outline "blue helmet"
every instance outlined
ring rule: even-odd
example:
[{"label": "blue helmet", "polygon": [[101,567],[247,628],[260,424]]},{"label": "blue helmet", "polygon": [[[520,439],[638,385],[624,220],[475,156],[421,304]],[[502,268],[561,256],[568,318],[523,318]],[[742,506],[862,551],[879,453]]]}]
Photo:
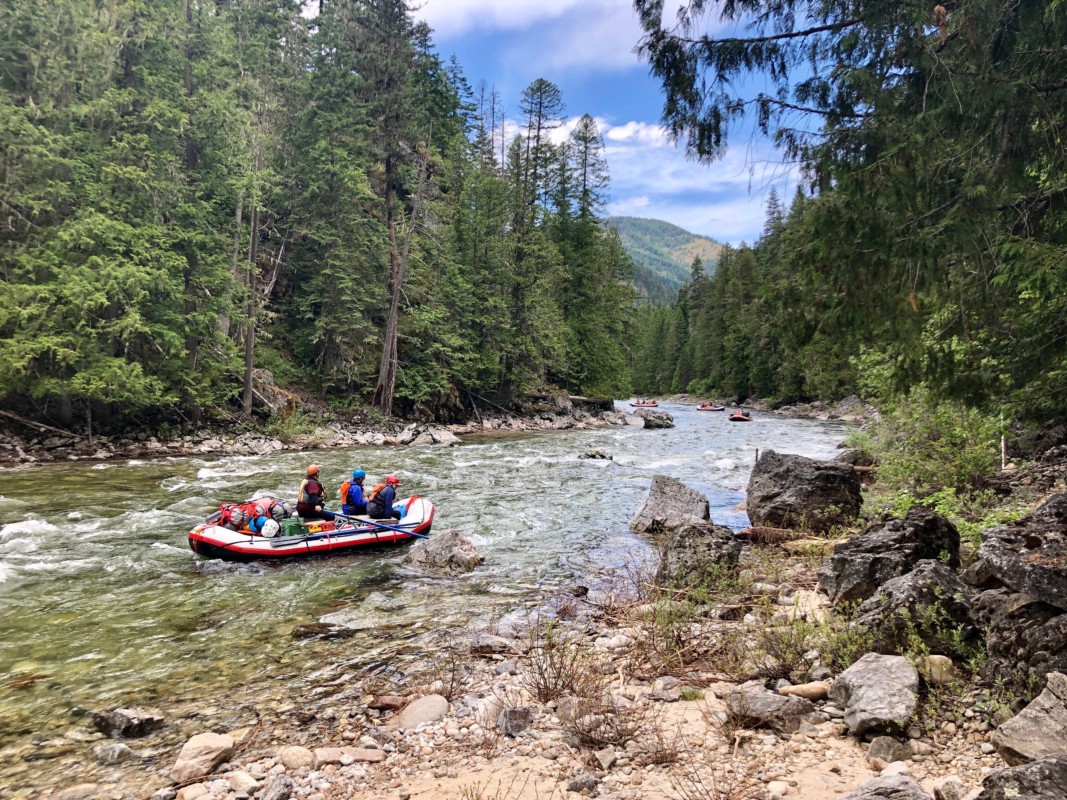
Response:
[{"label": "blue helmet", "polygon": [[366,472],[361,469],[353,470],[352,475],[353,480],[357,480],[362,479],[366,477]]}]

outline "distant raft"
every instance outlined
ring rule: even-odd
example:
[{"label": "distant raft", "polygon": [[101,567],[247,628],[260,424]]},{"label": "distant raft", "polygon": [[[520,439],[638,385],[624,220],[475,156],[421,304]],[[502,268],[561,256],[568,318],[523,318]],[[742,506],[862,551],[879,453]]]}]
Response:
[{"label": "distant raft", "polygon": [[633,407],[644,408],[654,408],[659,406],[658,401],[633,402],[629,405]]},{"label": "distant raft", "polygon": [[701,403],[696,406],[696,410],[701,411],[725,411],[726,406],[705,403]]},{"label": "distant raft", "polygon": [[296,519],[286,520],[282,525],[279,535],[269,538],[243,531],[234,531],[216,524],[217,518],[208,519],[188,533],[189,546],[197,554],[206,557],[238,562],[261,561],[278,561],[319,556],[346,554],[365,548],[400,544],[430,534],[435,511],[434,506],[428,499],[416,496],[394,502],[394,507],[405,507],[403,519],[373,520],[365,516],[330,521],[316,520],[303,523]]},{"label": "distant raft", "polygon": [[738,410],[731,414],[728,418],[729,421],[734,422],[752,422],[751,413]]}]

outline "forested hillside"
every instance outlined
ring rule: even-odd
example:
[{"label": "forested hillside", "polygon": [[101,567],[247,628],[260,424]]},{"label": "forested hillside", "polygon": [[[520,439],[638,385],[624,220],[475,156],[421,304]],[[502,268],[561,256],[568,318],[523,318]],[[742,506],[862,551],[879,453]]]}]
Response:
[{"label": "forested hillside", "polygon": [[549,136],[563,121],[566,107],[557,87],[541,79],[507,102],[520,119],[504,128],[504,100],[484,84],[472,90],[457,63],[441,63],[426,27],[413,23],[405,0],[330,0],[309,20],[301,0],[156,0],[7,0],[0,10],[0,389],[2,406],[65,426],[117,427],[160,418],[195,421],[217,411],[250,413],[255,369],[269,368],[281,384],[305,388],[341,405],[373,401],[382,412],[415,411],[439,416],[462,415],[476,397],[499,403],[548,383],[591,394],[626,390],[630,384],[623,335],[632,306],[631,265],[616,238],[600,224],[608,183],[598,126],[585,115],[563,146]]},{"label": "forested hillside", "polygon": [[618,232],[621,244],[635,265],[634,284],[641,296],[654,306],[673,301],[682,285],[690,278],[693,259],[700,258],[706,271],[712,272],[722,245],[710,238],[694,234],[665,221],[643,218],[614,216],[607,218],[606,223]]},{"label": "forested hillside", "polygon": [[[698,160],[714,161],[755,126],[801,167],[802,189],[785,209],[774,197],[759,245],[723,251],[714,277],[692,280],[671,309],[645,311],[634,367],[636,389],[645,394],[686,388],[741,398],[834,398],[858,387],[889,402],[952,403],[1027,419],[1060,417],[1067,408],[1067,82],[1067,4],[1055,2],[932,4],[867,0],[852,4],[690,3],[677,21],[655,0],[635,0],[646,32],[640,48],[665,88],[665,122]],[[706,12],[714,8],[740,33],[721,38],[706,32]],[[751,86],[768,86],[766,93],[748,92]]]}]

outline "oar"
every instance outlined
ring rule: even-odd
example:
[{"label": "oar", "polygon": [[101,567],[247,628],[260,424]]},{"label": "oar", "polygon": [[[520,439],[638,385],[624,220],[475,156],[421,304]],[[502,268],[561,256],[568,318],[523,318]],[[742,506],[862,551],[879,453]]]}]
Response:
[{"label": "oar", "polygon": [[432,537],[412,531],[397,527],[390,526],[373,519],[358,519],[349,517],[339,514],[335,514],[336,518],[343,519],[354,524],[370,524],[377,527],[410,535],[418,538],[427,539]]}]

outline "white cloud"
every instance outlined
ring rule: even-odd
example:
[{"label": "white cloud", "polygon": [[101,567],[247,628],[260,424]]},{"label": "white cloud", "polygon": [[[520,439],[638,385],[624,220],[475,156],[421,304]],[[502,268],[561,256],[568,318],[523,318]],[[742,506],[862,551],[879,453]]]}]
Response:
[{"label": "white cloud", "polygon": [[763,226],[766,194],[773,185],[784,199],[790,197],[795,183],[795,169],[772,158],[768,146],[740,145],[730,148],[723,159],[711,165],[703,165],[686,158],[682,147],[673,145],[662,126],[638,121],[631,122],[607,128],[605,153],[611,176],[611,196],[610,213],[663,219],[691,231],[733,243],[756,240]]},{"label": "white cloud", "polygon": [[439,40],[474,30],[517,30],[526,28],[533,24],[560,19],[575,10],[590,7],[629,6],[629,2],[614,2],[606,0],[424,0],[422,7],[415,12],[418,17],[428,22],[435,31]]}]

